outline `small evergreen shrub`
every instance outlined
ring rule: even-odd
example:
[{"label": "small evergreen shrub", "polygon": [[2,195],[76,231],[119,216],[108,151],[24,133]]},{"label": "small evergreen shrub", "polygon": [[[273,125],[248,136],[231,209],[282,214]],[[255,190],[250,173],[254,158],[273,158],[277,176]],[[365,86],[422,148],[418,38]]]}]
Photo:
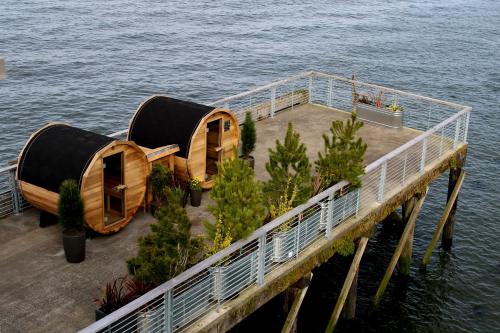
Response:
[{"label": "small evergreen shrub", "polygon": [[368,146],[363,142],[361,138],[355,138],[357,132],[363,126],[363,122],[357,120],[357,116],[354,111],[349,119],[345,122],[339,120],[333,121],[330,130],[331,136],[323,135],[324,143],[324,153],[318,152],[318,159],[315,163],[316,167],[316,171],[319,175],[321,180],[321,188],[325,189],[332,186],[337,183],[344,180],[348,181],[352,187],[361,187],[360,176],[364,174],[363,158]]},{"label": "small evergreen shrub", "polygon": [[[209,209],[214,216],[222,221],[221,232],[223,236],[229,234],[233,241],[248,237],[254,231],[261,226],[267,214],[263,197],[262,186],[259,182],[254,180],[254,171],[244,160],[237,158],[233,159],[224,159],[219,165],[219,172],[215,179],[215,183],[210,193],[210,197],[214,200],[215,205],[209,205]],[[215,237],[215,226],[205,222],[205,226],[210,239],[213,241]]]},{"label": "small evergreen shrub", "polygon": [[[272,178],[265,183],[264,190],[271,205],[278,205],[278,202],[283,195],[290,197],[292,191],[296,191],[292,205],[296,206],[307,201],[311,197],[313,190],[313,186],[311,174],[311,164],[307,156],[307,151],[305,145],[301,142],[299,133],[294,131],[292,123],[289,123],[286,135],[283,143],[276,139],[276,149],[269,149],[269,161],[265,166],[267,171]],[[288,192],[284,193],[286,189]]]},{"label": "small evergreen shrub", "polygon": [[253,121],[251,113],[247,112],[245,115],[245,119],[242,128],[241,132],[242,150],[242,156],[247,159],[255,148],[256,140],[256,135],[255,122]]},{"label": "small evergreen shrub", "polygon": [[152,170],[148,178],[149,183],[152,193],[154,202],[163,202],[166,200],[165,189],[172,182],[173,174],[171,170],[167,170],[164,165],[160,163],[153,164]]},{"label": "small evergreen shrub", "polygon": [[81,198],[79,186],[76,181],[72,179],[69,179],[62,182],[59,191],[58,211],[59,217],[59,221],[64,231],[74,230],[79,231],[84,229],[84,206]]},{"label": "small evergreen shrub", "polygon": [[167,205],[158,209],[155,215],[158,219],[157,223],[151,225],[151,232],[139,239],[139,248],[137,256],[127,261],[129,273],[135,276],[139,281],[158,285],[172,278],[198,262],[203,256],[203,243],[201,238],[191,236],[191,223],[184,208],[181,205],[181,198],[179,193],[166,187],[165,192]]}]

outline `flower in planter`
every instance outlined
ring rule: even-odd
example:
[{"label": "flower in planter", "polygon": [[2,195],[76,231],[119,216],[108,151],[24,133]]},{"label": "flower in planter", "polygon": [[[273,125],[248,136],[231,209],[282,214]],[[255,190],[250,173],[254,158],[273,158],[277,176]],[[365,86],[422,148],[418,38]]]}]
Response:
[{"label": "flower in planter", "polygon": [[190,182],[190,189],[194,191],[200,191],[202,190],[201,185],[201,180],[197,177],[193,177]]},{"label": "flower in planter", "polygon": [[[293,188],[290,194],[289,188],[291,184],[291,179],[290,177],[283,193],[280,196],[277,204],[270,204],[270,213],[272,220],[284,214],[294,208],[294,202],[297,195],[297,185],[293,183]],[[281,224],[277,231],[281,232],[287,232],[290,228],[290,221],[286,221],[285,223]]]},{"label": "flower in planter", "polygon": [[220,215],[219,216],[215,225],[215,230],[214,235],[212,240],[212,245],[208,246],[206,252],[206,256],[209,257],[215,254],[221,250],[231,245],[232,239],[230,232],[230,227],[224,232],[224,224]]}]

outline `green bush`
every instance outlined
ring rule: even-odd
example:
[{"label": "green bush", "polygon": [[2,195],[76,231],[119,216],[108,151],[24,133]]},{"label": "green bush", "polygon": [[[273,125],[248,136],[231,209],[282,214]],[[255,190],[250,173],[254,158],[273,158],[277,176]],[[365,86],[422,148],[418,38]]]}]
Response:
[{"label": "green bush", "polygon": [[275,150],[269,148],[269,161],[265,166],[267,171],[272,178],[265,183],[264,190],[271,205],[279,205],[278,202],[283,195],[289,198],[292,196],[292,191],[297,192],[291,205],[296,206],[307,201],[311,197],[313,189],[312,185],[311,168],[312,166],[307,156],[305,144],[301,143],[299,133],[294,132],[292,123],[289,123],[287,132],[283,143],[276,139],[276,146]]},{"label": "green bush", "polygon": [[[251,233],[261,226],[267,214],[262,191],[262,185],[258,182],[254,180],[254,170],[243,160],[236,158],[234,159],[224,159],[219,165],[219,172],[215,179],[215,183],[210,193],[210,198],[214,200],[215,205],[209,205],[209,209],[216,219],[222,220],[222,227],[220,231],[221,235],[229,235],[233,242],[248,237]],[[209,237],[213,241],[215,237],[215,227],[209,223],[205,223]]]},{"label": "green bush", "polygon": [[320,176],[322,189],[325,189],[341,181],[346,180],[354,187],[361,187],[360,176],[364,174],[363,158],[368,146],[359,138],[355,137],[359,129],[363,126],[363,122],[357,120],[356,113],[352,113],[350,118],[345,122],[338,120],[333,122],[330,129],[331,137],[327,135],[323,135],[324,143],[324,154],[318,152],[318,159],[315,163],[317,172]]},{"label": "green bush", "polygon": [[69,179],[62,182],[59,191],[58,211],[59,217],[59,221],[62,227],[65,231],[70,230],[84,230],[84,207],[82,199],[81,199],[79,186],[75,180]]},{"label": "green bush", "polygon": [[242,128],[241,133],[242,149],[242,153],[243,157],[248,158],[253,150],[255,149],[256,138],[256,134],[255,123],[252,118],[250,111],[245,114],[245,119]]},{"label": "green bush", "polygon": [[171,170],[167,170],[163,164],[158,163],[153,165],[152,170],[148,178],[149,183],[152,193],[154,202],[163,202],[166,200],[165,189],[172,182],[173,174]]},{"label": "green bush", "polygon": [[158,285],[172,278],[198,262],[203,256],[203,243],[201,239],[197,237],[192,237],[190,232],[191,224],[185,210],[181,205],[181,198],[179,192],[168,188],[165,191],[167,202],[165,206],[158,209],[155,215],[159,221],[151,225],[151,232],[139,239],[139,248],[137,256],[127,261],[129,273],[133,275],[139,280],[145,283],[152,283]]}]

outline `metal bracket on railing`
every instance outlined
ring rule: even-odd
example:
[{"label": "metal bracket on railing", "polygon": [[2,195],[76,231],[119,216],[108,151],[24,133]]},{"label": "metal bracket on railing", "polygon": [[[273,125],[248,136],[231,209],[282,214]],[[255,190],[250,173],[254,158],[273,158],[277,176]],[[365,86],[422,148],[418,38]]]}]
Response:
[{"label": "metal bracket on railing", "polygon": [[12,197],[13,209],[15,214],[19,214],[21,210],[21,204],[20,202],[21,196],[18,190],[17,182],[15,178],[16,169],[12,169],[9,173],[9,177],[11,189]]},{"label": "metal bracket on railing", "polygon": [[270,114],[271,118],[273,118],[275,113],[275,109],[276,91],[276,87],[272,87],[274,88],[271,88],[271,105]]},{"label": "metal bracket on railing", "polygon": [[300,246],[300,232],[302,216],[302,214],[301,212],[298,216],[297,228],[295,244],[295,258],[297,259],[299,254]]},{"label": "metal bracket on railing", "polygon": [[172,289],[170,289],[165,292],[164,297],[164,328],[163,332],[168,333],[172,333],[173,329],[173,321],[172,323],[173,310],[172,303],[173,305],[172,298]]},{"label": "metal bracket on railing", "polygon": [[427,138],[424,138],[422,145],[421,159],[420,162],[420,174],[423,174],[425,170],[426,161],[427,149]]},{"label": "metal bracket on railing", "polygon": [[384,198],[385,185],[387,169],[387,161],[385,161],[381,166],[381,171],[379,185],[379,189],[377,199],[378,202],[383,202]]},{"label": "metal bracket on railing", "polygon": [[266,235],[265,234],[261,236],[260,235],[258,242],[258,253],[257,272],[257,276],[256,283],[261,286],[264,282],[265,269],[266,239]]},{"label": "metal bracket on railing", "polygon": [[327,218],[326,229],[325,234],[327,238],[327,239],[331,239],[332,235],[333,222],[334,206],[334,193],[333,193],[329,195],[328,199]]}]

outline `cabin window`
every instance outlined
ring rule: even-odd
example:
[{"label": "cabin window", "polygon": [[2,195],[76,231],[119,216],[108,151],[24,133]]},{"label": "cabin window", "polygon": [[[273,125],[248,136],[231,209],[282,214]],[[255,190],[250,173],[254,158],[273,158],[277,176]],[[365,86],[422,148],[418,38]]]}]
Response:
[{"label": "cabin window", "polygon": [[230,130],[231,125],[231,121],[229,120],[225,120],[224,123],[224,132],[226,132]]}]

